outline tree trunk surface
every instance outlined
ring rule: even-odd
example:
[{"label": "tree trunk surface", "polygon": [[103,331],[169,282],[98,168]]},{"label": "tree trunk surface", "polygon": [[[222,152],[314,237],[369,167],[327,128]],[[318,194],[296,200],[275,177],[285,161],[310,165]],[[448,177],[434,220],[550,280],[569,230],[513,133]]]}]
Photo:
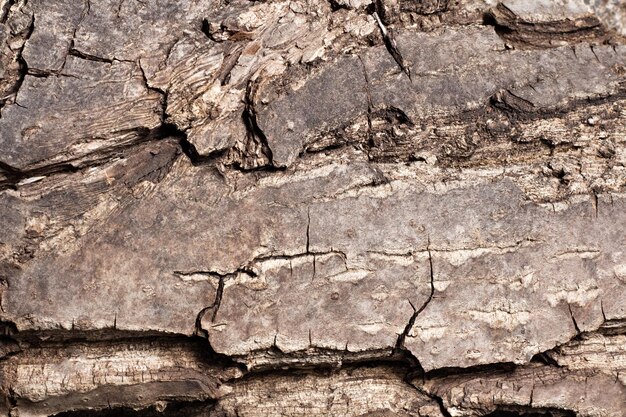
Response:
[{"label": "tree trunk surface", "polygon": [[375,0],[83,0],[0,0],[0,417],[303,416],[570,416],[626,417],[626,4],[617,0]]}]

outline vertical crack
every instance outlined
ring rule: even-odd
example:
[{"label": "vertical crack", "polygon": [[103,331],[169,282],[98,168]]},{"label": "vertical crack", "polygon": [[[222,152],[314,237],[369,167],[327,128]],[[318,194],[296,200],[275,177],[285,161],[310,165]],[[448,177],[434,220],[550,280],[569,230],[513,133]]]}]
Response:
[{"label": "vertical crack", "polygon": [[84,20],[89,14],[91,7],[90,0],[85,0],[83,9],[81,13],[80,19],[73,30],[71,40],[70,38],[69,46],[60,69],[56,71],[51,72],[58,75],[62,73],[66,65],[68,56],[75,56],[84,59],[88,59],[96,61],[112,63],[112,60],[107,60],[102,58],[94,57],[90,56],[86,54],[82,54],[74,48],[75,42],[76,34],[82,24]]},{"label": "vertical crack", "polygon": [[368,76],[366,67],[361,55],[357,55],[362,66],[365,82],[365,88],[367,96],[368,105],[367,114],[368,130],[367,134],[369,140],[372,130],[372,120],[373,104],[371,96],[370,85],[369,77]]},{"label": "vertical crack", "polygon": [[143,81],[145,88],[149,91],[159,94],[161,97],[161,122],[162,126],[166,124],[167,116],[167,111],[168,91],[150,85],[147,76],[139,58],[136,63]]},{"label": "vertical crack", "polygon": [[215,320],[221,301],[223,295],[224,283],[224,277],[219,275],[218,280],[218,284],[214,300],[212,304],[202,309],[198,314],[196,318],[195,328],[195,335],[204,337],[208,339],[208,331],[202,328],[202,320],[206,314],[210,312],[212,322]]},{"label": "vertical crack", "polygon": [[306,238],[306,253],[309,254],[310,252],[310,226],[311,222],[310,211],[310,207],[308,207],[307,210],[307,219]]},{"label": "vertical crack", "polygon": [[[253,166],[273,165],[273,153],[269,145],[269,143],[265,134],[258,124],[257,119],[256,111],[254,103],[254,99],[258,85],[256,80],[249,80],[247,86],[244,99],[245,107],[242,115],[246,130],[246,142],[242,151],[241,149],[241,164],[245,165],[250,164]],[[245,159],[251,159],[247,163]]]},{"label": "vertical crack", "polygon": [[574,327],[577,334],[577,336],[581,334],[581,331],[578,325],[574,315],[570,304],[568,304],[568,307],[569,311]]},{"label": "vertical crack", "polygon": [[178,271],[174,271],[174,274],[184,279],[186,277],[197,275],[203,275],[217,279],[218,283],[213,303],[208,306],[203,308],[196,316],[194,335],[199,335],[208,338],[208,331],[202,327],[202,319],[209,313],[211,322],[215,321],[222,300],[226,279],[235,277],[241,274],[245,274],[252,278],[257,277],[256,273],[248,268],[242,267],[231,273],[224,274],[213,271],[194,271],[188,272]]},{"label": "vertical crack", "polygon": [[437,403],[441,413],[445,417],[452,417],[452,416],[445,406],[443,400],[443,398],[435,394],[429,392],[423,388],[410,381],[410,374],[408,374],[405,381],[408,385],[412,387],[421,394],[429,398],[433,401]]},{"label": "vertical crack", "polygon": [[0,23],[4,24],[7,20],[11,9],[15,4],[15,0],[8,0],[2,7],[0,10]]},{"label": "vertical crack", "polygon": [[[18,64],[18,71],[16,80],[11,87],[7,90],[7,94],[3,97],[0,97],[0,112],[6,103],[20,105],[17,102],[17,95],[21,87],[28,72],[28,65],[23,56],[23,52],[27,43],[35,29],[35,17],[33,13],[27,28],[23,31],[14,35],[22,37],[23,42],[15,52],[15,60]],[[6,18],[8,19],[11,12],[10,8],[7,12]],[[10,101],[12,97],[14,99]]]},{"label": "vertical crack", "polygon": [[381,32],[386,48],[400,68],[408,77],[410,81],[412,81],[410,72],[410,68],[406,65],[402,56],[398,48],[392,32],[386,28],[384,24],[375,10],[373,15],[377,22]]},{"label": "vertical crack", "polygon": [[212,323],[215,319],[222,299],[224,287],[224,281],[227,276],[218,274],[213,272],[206,272],[184,273],[176,271],[174,273],[181,276],[197,274],[199,273],[207,275],[218,279],[218,283],[213,303],[208,306],[203,308],[196,316],[194,335],[208,338],[208,331],[202,328],[202,320],[207,313],[212,314],[210,315]]},{"label": "vertical crack", "polygon": [[414,312],[406,326],[404,330],[399,336],[396,343],[395,350],[403,349],[405,340],[413,326],[419,314],[423,312],[433,298],[435,290],[434,281],[434,275],[432,254],[430,248],[430,239],[428,236],[426,250],[428,254],[429,267],[430,277],[430,293],[428,297],[419,309],[416,309],[409,299],[410,304],[414,311]]}]

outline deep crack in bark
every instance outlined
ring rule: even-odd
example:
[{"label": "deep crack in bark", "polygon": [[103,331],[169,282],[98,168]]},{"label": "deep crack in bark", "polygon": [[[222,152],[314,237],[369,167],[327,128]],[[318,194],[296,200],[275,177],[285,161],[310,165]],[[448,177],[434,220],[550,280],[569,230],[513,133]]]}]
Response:
[{"label": "deep crack in bark", "polygon": [[405,62],[398,48],[397,43],[390,29],[386,28],[384,24],[380,18],[378,13],[374,10],[373,14],[378,24],[386,47],[388,51],[395,61],[402,72],[406,74],[410,81],[412,81],[411,76],[410,68]]},{"label": "deep crack in bark", "polygon": [[397,340],[395,348],[396,350],[404,348],[404,343],[406,338],[409,334],[412,329],[419,314],[423,312],[428,305],[432,300],[435,292],[434,279],[434,275],[432,255],[430,247],[430,237],[428,237],[427,240],[426,252],[428,253],[428,258],[430,273],[430,292],[428,297],[417,311],[409,299],[409,302],[414,310],[414,312],[406,326],[404,330],[399,336]]}]

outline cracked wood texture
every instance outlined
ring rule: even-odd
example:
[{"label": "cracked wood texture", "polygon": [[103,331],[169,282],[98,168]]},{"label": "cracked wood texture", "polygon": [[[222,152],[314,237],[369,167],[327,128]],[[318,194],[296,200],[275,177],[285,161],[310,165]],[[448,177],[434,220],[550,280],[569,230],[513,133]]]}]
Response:
[{"label": "cracked wood texture", "polygon": [[626,416],[626,6],[619,0],[265,0],[144,0],[0,0],[0,417],[307,416],[311,415],[452,417],[473,416]]}]

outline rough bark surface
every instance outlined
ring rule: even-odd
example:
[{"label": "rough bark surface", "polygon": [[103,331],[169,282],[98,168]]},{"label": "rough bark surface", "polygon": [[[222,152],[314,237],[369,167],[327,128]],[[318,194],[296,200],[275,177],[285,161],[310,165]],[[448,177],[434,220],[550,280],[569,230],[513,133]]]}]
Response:
[{"label": "rough bark surface", "polygon": [[626,416],[626,9],[621,1],[361,0],[175,1],[145,0],[0,0],[0,416],[351,416]]}]

